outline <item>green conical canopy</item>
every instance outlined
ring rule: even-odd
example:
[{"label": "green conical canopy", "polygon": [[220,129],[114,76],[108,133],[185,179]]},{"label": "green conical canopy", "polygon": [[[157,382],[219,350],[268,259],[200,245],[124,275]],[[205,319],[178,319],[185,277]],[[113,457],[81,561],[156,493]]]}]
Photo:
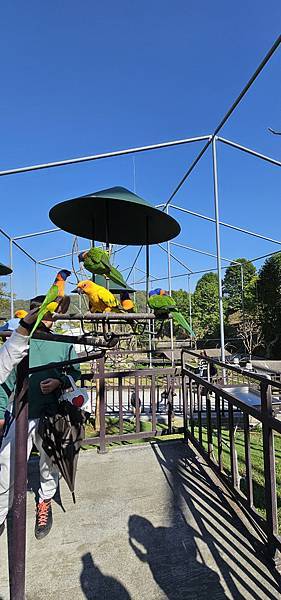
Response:
[{"label": "green conical canopy", "polygon": [[[110,279],[108,283],[109,284],[108,289],[114,294],[118,294],[124,291],[131,293],[135,292],[134,291],[129,285],[122,286],[114,282]],[[95,283],[102,286],[106,288],[107,286],[107,282],[105,277],[101,275],[95,275]]]},{"label": "green conical canopy", "polygon": [[50,211],[49,215],[52,222],[63,230],[76,235],[92,240],[109,243],[135,245],[143,245],[154,244],[170,240],[177,236],[180,231],[180,226],[176,220],[166,213],[156,208],[126,188],[120,187],[115,187],[62,202],[54,206]]},{"label": "green conical canopy", "polygon": [[2,263],[0,263],[0,276],[3,276],[8,275],[12,273],[12,269],[11,268],[7,266]]}]

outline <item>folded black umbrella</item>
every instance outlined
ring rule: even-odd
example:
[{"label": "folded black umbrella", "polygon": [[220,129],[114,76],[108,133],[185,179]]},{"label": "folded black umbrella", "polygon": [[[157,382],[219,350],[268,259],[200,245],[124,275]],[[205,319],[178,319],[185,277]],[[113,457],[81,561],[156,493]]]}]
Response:
[{"label": "folded black umbrella", "polygon": [[59,411],[53,416],[45,416],[40,418],[38,431],[43,441],[42,446],[54,465],[56,465],[71,491],[74,503],[75,503],[75,493],[74,495],[75,481],[79,452],[83,441],[85,437],[85,414],[80,410],[73,406],[68,401],[62,401],[59,406]]}]

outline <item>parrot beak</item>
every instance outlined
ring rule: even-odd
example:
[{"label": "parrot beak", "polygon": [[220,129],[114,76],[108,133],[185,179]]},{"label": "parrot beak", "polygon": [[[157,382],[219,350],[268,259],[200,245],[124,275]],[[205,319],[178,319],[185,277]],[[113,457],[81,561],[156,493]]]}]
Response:
[{"label": "parrot beak", "polygon": [[71,293],[75,293],[81,295],[82,293],[82,292],[81,288],[77,288],[79,287],[76,288],[72,290],[71,289]]},{"label": "parrot beak", "polygon": [[85,255],[85,251],[83,251],[79,253],[78,258],[79,263],[84,262]]}]

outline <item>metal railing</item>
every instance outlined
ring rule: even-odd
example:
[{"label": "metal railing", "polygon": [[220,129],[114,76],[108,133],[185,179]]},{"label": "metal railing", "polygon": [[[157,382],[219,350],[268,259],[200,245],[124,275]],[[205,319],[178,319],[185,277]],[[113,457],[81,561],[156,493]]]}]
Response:
[{"label": "metal railing", "polygon": [[[157,368],[106,372],[104,351],[95,354],[97,368],[95,373],[83,373],[81,384],[89,387],[93,394],[93,411],[98,399],[100,421],[97,435],[85,439],[84,443],[98,447],[100,453],[106,452],[107,445],[117,442],[143,440],[148,440],[164,433],[173,433],[173,414],[178,411],[183,415],[183,432],[185,442],[191,440],[223,481],[239,504],[243,506],[255,527],[266,542],[277,567],[281,566],[280,554],[281,544],[278,529],[274,436],[281,434],[281,422],[272,415],[272,386],[281,391],[281,383],[212,358],[204,357],[207,362],[216,364],[222,372],[232,373],[238,377],[245,377],[259,388],[261,406],[251,406],[240,400],[226,384],[207,381],[195,373],[191,365],[187,366],[185,358],[188,354],[198,359],[201,354],[185,348],[181,354],[181,367]],[[25,509],[26,474],[27,404],[22,408],[19,396],[16,400],[16,437],[17,441],[16,456],[16,483],[13,513],[13,559],[10,565],[11,597],[22,600],[24,596],[25,564]],[[264,478],[264,498],[265,518],[256,510],[251,450],[251,417],[261,424],[262,436],[262,446],[261,450],[263,462],[261,473]],[[245,489],[241,491],[236,445],[237,417],[242,424],[245,476]],[[144,410],[150,424],[149,429],[142,430],[142,414]],[[159,427],[159,413],[167,415],[164,429]],[[117,432],[110,430],[109,419],[114,414]],[[229,465],[225,463],[225,443],[228,447]],[[93,359],[92,354],[76,360],[88,361]],[[134,390],[135,404],[134,409],[129,393]],[[133,418],[128,418],[129,411],[133,412]],[[29,370],[33,372],[43,367],[37,367]],[[131,426],[127,427],[128,420]]]},{"label": "metal railing", "polygon": [[[98,446],[101,453],[106,452],[106,445],[115,442],[152,438],[163,433],[157,426],[157,414],[160,410],[167,415],[167,433],[172,433],[172,419],[175,410],[182,413],[182,393],[180,372],[175,368],[159,368],[105,372],[104,357],[98,361],[98,373],[88,373],[82,374],[81,381],[82,387],[89,383],[92,396],[92,412],[95,413],[97,398],[99,403],[99,414],[100,422],[99,435],[85,439],[84,443]],[[118,433],[107,433],[107,420],[111,415],[116,415],[118,420]],[[134,413],[134,431],[126,432],[124,428],[125,420],[128,420],[128,413]],[[141,431],[141,419],[142,413],[146,414],[151,424],[151,431]],[[134,392],[136,406],[132,407],[131,392]],[[175,395],[178,399],[175,404]]]},{"label": "metal railing", "polygon": [[[281,396],[281,384],[262,375],[248,372],[238,367],[207,357],[203,358],[209,363],[214,363],[226,373],[230,372],[236,374],[239,383],[239,376],[244,377],[248,383],[252,382],[259,390],[260,404],[252,405],[245,403],[233,394],[233,389],[228,389],[226,383],[215,384],[202,378],[186,365],[186,353],[200,359],[200,354],[184,349],[182,353],[182,370],[184,425],[184,433],[186,441],[190,440],[204,456],[215,471],[231,491],[240,505],[244,507],[253,522],[266,537],[267,544],[276,567],[281,568],[281,540],[278,529],[277,496],[274,442],[274,435],[281,435],[281,422],[273,416],[272,397],[272,386],[279,390]],[[252,416],[261,428],[263,465],[261,475],[264,480],[264,502],[265,518],[258,512],[255,506],[251,449],[251,431],[250,420]],[[239,426],[242,431],[244,454],[243,466],[245,470],[244,489],[240,489],[240,478],[238,466],[238,458],[235,437]],[[231,465],[226,464],[224,449],[226,443]]]}]

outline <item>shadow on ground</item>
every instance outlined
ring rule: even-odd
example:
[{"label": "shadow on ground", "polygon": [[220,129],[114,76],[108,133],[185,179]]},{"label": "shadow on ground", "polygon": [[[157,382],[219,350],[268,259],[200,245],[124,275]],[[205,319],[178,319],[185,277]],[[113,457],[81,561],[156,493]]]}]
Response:
[{"label": "shadow on ground", "polygon": [[196,560],[196,548],[193,535],[192,528],[187,528],[183,523],[179,523],[174,527],[156,527],[147,519],[137,515],[132,515],[129,520],[129,542],[132,549],[141,562],[147,563],[155,581],[169,600],[204,599],[220,600],[227,597],[221,585],[219,575],[205,565]]},{"label": "shadow on ground", "polygon": [[[213,599],[230,597],[235,598],[265,598],[269,600],[277,599],[280,588],[280,576],[263,554],[264,545],[248,531],[226,500],[225,492],[208,476],[206,465],[201,462],[191,447],[175,444],[154,444],[153,450],[169,485],[172,499],[171,520],[174,524],[173,528],[156,530],[148,523],[133,515],[129,521],[130,538],[135,537],[146,549],[145,555],[132,546],[140,560],[147,560],[154,578],[170,600],[190,598],[208,598]],[[196,561],[195,556],[203,545],[207,545],[209,554],[212,558],[211,563],[224,581],[229,593],[227,597],[223,592],[216,573],[203,564]],[[182,586],[185,578],[187,596],[173,589],[173,584],[179,577]],[[166,547],[167,569],[157,558],[159,547]],[[239,592],[240,584],[245,590],[245,596]],[[267,585],[273,586],[272,593]]]},{"label": "shadow on ground", "polygon": [[111,576],[105,575],[102,572],[94,563],[91,553],[87,553],[81,557],[83,568],[80,577],[81,588],[87,600],[99,600],[108,598],[108,600],[131,600],[131,597],[126,589],[121,582]]}]

